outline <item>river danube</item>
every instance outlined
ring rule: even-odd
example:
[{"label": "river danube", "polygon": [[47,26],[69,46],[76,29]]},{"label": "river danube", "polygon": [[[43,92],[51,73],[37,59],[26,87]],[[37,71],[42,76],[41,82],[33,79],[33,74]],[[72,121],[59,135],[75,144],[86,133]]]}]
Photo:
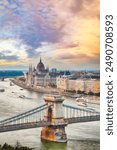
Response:
[{"label": "river danube", "polygon": [[[41,128],[23,130],[19,131],[8,132],[4,133],[0,133],[0,144],[4,144],[5,142],[12,145],[15,145],[18,140],[22,146],[28,146],[33,148],[36,150],[99,150],[100,148],[100,122],[96,121],[97,122],[80,123],[69,125],[66,127],[66,131],[68,139],[68,142],[65,144],[50,142],[42,142],[40,138],[40,136]],[[43,100],[44,94],[37,93],[26,90],[21,90],[21,88],[15,85],[14,86],[10,86],[10,82],[7,78],[4,82],[0,81],[0,89],[5,89],[5,92],[0,92],[0,120],[10,117],[29,110],[39,106],[43,104],[44,102]],[[68,98],[65,98],[65,99],[64,103],[75,106],[77,106],[76,100]],[[99,106],[94,105],[93,108],[97,110],[98,108],[99,110]],[[25,95],[25,99],[23,99],[19,97],[21,95]],[[89,108],[90,109],[91,105]]]}]

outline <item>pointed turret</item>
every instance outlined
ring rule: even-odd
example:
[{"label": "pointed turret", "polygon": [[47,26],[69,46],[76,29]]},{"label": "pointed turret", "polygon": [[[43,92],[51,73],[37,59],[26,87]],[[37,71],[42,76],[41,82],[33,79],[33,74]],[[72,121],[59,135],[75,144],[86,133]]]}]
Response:
[{"label": "pointed turret", "polygon": [[49,72],[49,68],[48,65],[46,69],[47,71],[48,72]]},{"label": "pointed turret", "polygon": [[32,63],[30,66],[30,72],[32,72]]},{"label": "pointed turret", "polygon": [[29,65],[29,73],[30,71],[30,63]]},{"label": "pointed turret", "polygon": [[42,63],[41,56],[40,58],[40,63]]}]

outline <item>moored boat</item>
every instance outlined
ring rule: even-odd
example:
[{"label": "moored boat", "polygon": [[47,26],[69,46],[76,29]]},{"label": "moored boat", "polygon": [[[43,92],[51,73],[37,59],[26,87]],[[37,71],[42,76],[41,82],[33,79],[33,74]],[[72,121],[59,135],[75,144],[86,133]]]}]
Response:
[{"label": "moored boat", "polygon": [[5,89],[0,89],[0,92],[5,92]]},{"label": "moored boat", "polygon": [[24,98],[22,99],[27,98],[23,95],[20,95],[19,98]]},{"label": "moored boat", "polygon": [[76,100],[78,104],[78,106],[82,106],[87,107],[87,102],[85,98],[81,97],[82,98],[76,98]]}]

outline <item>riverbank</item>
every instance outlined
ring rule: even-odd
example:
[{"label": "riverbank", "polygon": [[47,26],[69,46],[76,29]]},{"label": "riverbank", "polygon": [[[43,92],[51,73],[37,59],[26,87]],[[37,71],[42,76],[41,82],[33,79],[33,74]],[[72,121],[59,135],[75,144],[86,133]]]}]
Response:
[{"label": "riverbank", "polygon": [[49,87],[35,86],[30,86],[26,85],[26,83],[22,81],[18,78],[14,78],[16,79],[11,79],[12,82],[18,86],[19,86],[25,89],[36,92],[40,93],[51,94],[57,94],[68,97],[75,97],[73,96],[77,94],[65,92],[62,90],[55,88]]},{"label": "riverbank", "polygon": [[[12,82],[18,86],[24,89],[26,89],[30,91],[34,91],[35,92],[45,94],[59,94],[59,95],[71,98],[73,98],[75,101],[76,99],[80,94],[78,94],[67,92],[64,91],[56,88],[47,87],[35,86],[31,86],[25,85],[27,84],[19,79],[21,78],[14,78],[16,79],[11,79]],[[100,98],[101,97],[97,96],[83,95],[83,96],[86,100],[88,104],[93,104],[100,105]]]}]

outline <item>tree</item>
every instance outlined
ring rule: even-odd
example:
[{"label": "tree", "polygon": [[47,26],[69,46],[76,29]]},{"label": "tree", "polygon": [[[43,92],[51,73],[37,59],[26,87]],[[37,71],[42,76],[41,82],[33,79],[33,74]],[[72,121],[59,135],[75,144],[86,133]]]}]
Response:
[{"label": "tree", "polygon": [[88,94],[89,95],[93,96],[95,94],[91,91],[89,91]]},{"label": "tree", "polygon": [[84,94],[86,92],[84,91],[79,90],[78,89],[77,94]]},{"label": "tree", "polygon": [[15,150],[18,150],[21,146],[20,142],[18,140],[16,143]]},{"label": "tree", "polygon": [[14,150],[14,148],[6,143],[2,146],[2,150]]}]

